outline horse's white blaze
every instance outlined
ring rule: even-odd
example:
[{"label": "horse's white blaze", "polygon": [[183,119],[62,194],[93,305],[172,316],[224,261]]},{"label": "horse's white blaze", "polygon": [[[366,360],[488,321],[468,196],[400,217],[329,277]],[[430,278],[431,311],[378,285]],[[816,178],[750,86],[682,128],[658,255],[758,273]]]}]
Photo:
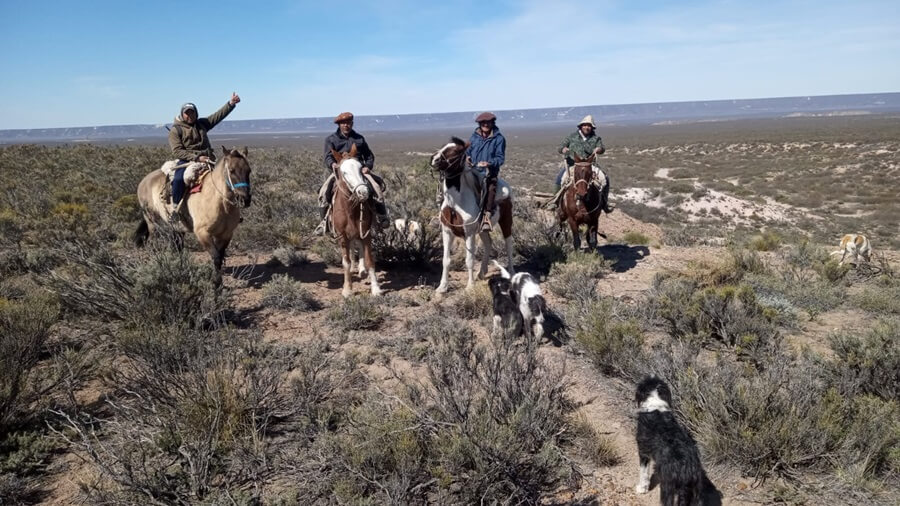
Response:
[{"label": "horse's white blaze", "polygon": [[339,170],[343,179],[352,193],[356,195],[358,199],[363,200],[367,199],[369,195],[369,189],[365,182],[364,178],[361,171],[362,165],[359,161],[354,158],[347,158],[341,164]]},{"label": "horse's white blaze", "polygon": [[448,144],[441,148],[433,157],[431,163],[433,167],[438,161],[443,154],[445,150],[456,145],[453,143],[448,143]]}]

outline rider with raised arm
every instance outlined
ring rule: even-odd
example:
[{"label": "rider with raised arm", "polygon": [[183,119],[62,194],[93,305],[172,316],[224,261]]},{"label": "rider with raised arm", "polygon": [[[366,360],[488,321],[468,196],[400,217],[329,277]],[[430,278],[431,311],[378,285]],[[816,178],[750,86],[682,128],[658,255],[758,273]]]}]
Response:
[{"label": "rider with raised arm", "polygon": [[175,119],[173,125],[168,134],[168,143],[177,161],[172,182],[172,205],[177,206],[181,202],[187,184],[192,183],[197,167],[215,161],[215,155],[210,143],[207,132],[213,128],[228,116],[242,99],[234,92],[226,104],[210,116],[203,118],[199,118],[196,106],[189,102],[182,105],[179,115]]},{"label": "rider with raised arm", "polygon": [[[591,115],[587,115],[579,122],[577,130],[566,137],[560,145],[557,151],[565,157],[556,179],[557,193],[550,203],[553,208],[558,207],[560,199],[570,182],[570,169],[575,163],[574,157],[577,156],[584,160],[593,155],[600,156],[606,152],[601,137],[596,134],[596,126]],[[594,176],[595,184],[601,185],[602,209],[605,213],[609,213],[613,210],[608,206],[609,182],[608,175],[594,164]]]},{"label": "rider with raised arm", "polygon": [[479,170],[487,173],[484,183],[486,187],[482,204],[482,231],[492,231],[491,220],[491,215],[494,207],[499,171],[505,160],[506,141],[496,126],[496,116],[490,112],[484,112],[476,118],[477,126],[470,139],[470,145],[466,152],[468,163],[475,166]]},{"label": "rider with raised arm", "polygon": [[[317,235],[323,235],[327,227],[327,217],[332,201],[334,184],[339,165],[333,154],[332,150],[341,153],[349,153],[352,146],[356,145],[357,158],[362,165],[362,175],[370,175],[383,192],[384,186],[383,179],[373,173],[375,157],[364,137],[353,129],[354,117],[351,112],[343,112],[334,119],[334,123],[338,125],[337,130],[325,139],[323,161],[326,171],[326,179],[319,192],[320,215],[322,220],[314,232]],[[372,198],[373,205],[379,226],[383,226],[387,220],[387,211],[385,203],[376,198]]]}]

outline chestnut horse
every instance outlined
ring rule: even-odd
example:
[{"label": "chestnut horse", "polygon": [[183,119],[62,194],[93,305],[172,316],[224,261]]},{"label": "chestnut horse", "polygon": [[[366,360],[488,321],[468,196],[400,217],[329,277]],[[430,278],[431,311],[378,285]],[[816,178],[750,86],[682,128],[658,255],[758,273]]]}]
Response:
[{"label": "chestnut horse", "polygon": [[377,280],[372,252],[372,234],[374,214],[370,200],[370,188],[366,183],[361,171],[362,165],[357,158],[357,149],[354,143],[348,153],[339,153],[332,149],[332,153],[339,166],[333,194],[332,217],[333,230],[342,254],[342,263],[344,270],[344,281],[342,296],[349,297],[352,293],[352,264],[355,253],[359,268],[359,277],[363,277],[366,269],[368,272],[372,295],[378,296],[382,293]]},{"label": "chestnut horse", "polygon": [[579,250],[581,246],[581,239],[579,235],[580,225],[587,225],[586,238],[592,251],[597,249],[597,239],[598,221],[602,211],[602,198],[600,188],[593,184],[594,172],[591,165],[596,155],[592,155],[586,159],[582,159],[576,154],[575,159],[575,164],[572,169],[571,183],[564,193],[562,202],[557,211],[560,228],[565,223],[569,224],[573,237],[574,249]]},{"label": "chestnut horse", "polygon": [[[466,150],[469,144],[454,136],[449,143],[442,148],[432,157],[431,167],[440,172],[443,183],[443,201],[441,205],[440,217],[443,243],[443,267],[441,281],[437,289],[438,294],[446,292],[449,286],[449,277],[450,254],[454,237],[464,238],[466,247],[466,264],[468,273],[467,290],[474,286],[474,264],[476,244],[476,234],[480,235],[483,247],[483,254],[479,278],[486,276],[490,256],[493,249],[490,233],[481,230],[479,187],[483,185],[483,174],[472,167],[466,165]],[[498,178],[496,198],[497,209],[492,213],[491,220],[493,226],[499,225],[505,241],[508,259],[507,269],[510,273],[514,273],[512,261],[512,229],[513,207],[510,186],[504,181]]]},{"label": "chestnut horse", "polygon": [[[245,146],[242,151],[228,149],[222,146],[223,155],[204,179],[200,192],[184,196],[190,217],[187,227],[179,223],[175,225],[176,238],[180,246],[183,233],[187,231],[193,232],[201,246],[209,252],[217,272],[221,271],[224,262],[225,252],[241,219],[240,206],[249,207],[251,201],[250,182],[251,169],[247,157],[248,152]],[[138,184],[137,195],[143,216],[134,235],[135,246],[141,247],[159,225],[168,221],[168,209],[161,197],[163,185],[167,184],[165,174],[160,170],[154,170]]]}]

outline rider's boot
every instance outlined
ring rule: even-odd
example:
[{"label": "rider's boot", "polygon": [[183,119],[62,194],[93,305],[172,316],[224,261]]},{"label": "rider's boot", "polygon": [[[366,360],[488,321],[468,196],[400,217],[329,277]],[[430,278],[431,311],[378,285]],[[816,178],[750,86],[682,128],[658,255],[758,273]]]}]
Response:
[{"label": "rider's boot", "polygon": [[320,197],[319,208],[321,221],[314,231],[314,235],[322,236],[328,229],[328,213],[330,209],[332,200],[333,193],[334,177],[329,177],[325,182],[322,189],[320,191]]},{"label": "rider's boot", "polygon": [[487,232],[492,231],[491,216],[494,206],[497,183],[495,179],[493,180],[487,180],[487,186],[488,184],[484,206],[482,211],[483,217],[481,230]]},{"label": "rider's boot", "polygon": [[376,199],[373,199],[373,208],[375,212],[375,218],[376,224],[378,228],[383,229],[389,226],[390,220],[388,214],[388,210],[384,202],[380,201]]},{"label": "rider's boot", "polygon": [[614,210],[614,206],[610,208],[609,201],[609,192],[610,184],[609,177],[605,175],[605,183],[601,191],[602,211],[608,214]]}]

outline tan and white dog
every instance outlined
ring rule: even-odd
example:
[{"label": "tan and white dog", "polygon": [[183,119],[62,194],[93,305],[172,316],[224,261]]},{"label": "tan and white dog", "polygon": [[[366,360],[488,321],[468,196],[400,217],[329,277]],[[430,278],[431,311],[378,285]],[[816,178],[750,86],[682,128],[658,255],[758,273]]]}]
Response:
[{"label": "tan and white dog", "polygon": [[838,254],[842,255],[839,265],[843,265],[848,256],[851,256],[850,264],[858,265],[860,255],[866,262],[870,262],[871,248],[869,240],[863,234],[846,234],[841,238],[840,245],[840,249],[831,253],[832,256]]}]

